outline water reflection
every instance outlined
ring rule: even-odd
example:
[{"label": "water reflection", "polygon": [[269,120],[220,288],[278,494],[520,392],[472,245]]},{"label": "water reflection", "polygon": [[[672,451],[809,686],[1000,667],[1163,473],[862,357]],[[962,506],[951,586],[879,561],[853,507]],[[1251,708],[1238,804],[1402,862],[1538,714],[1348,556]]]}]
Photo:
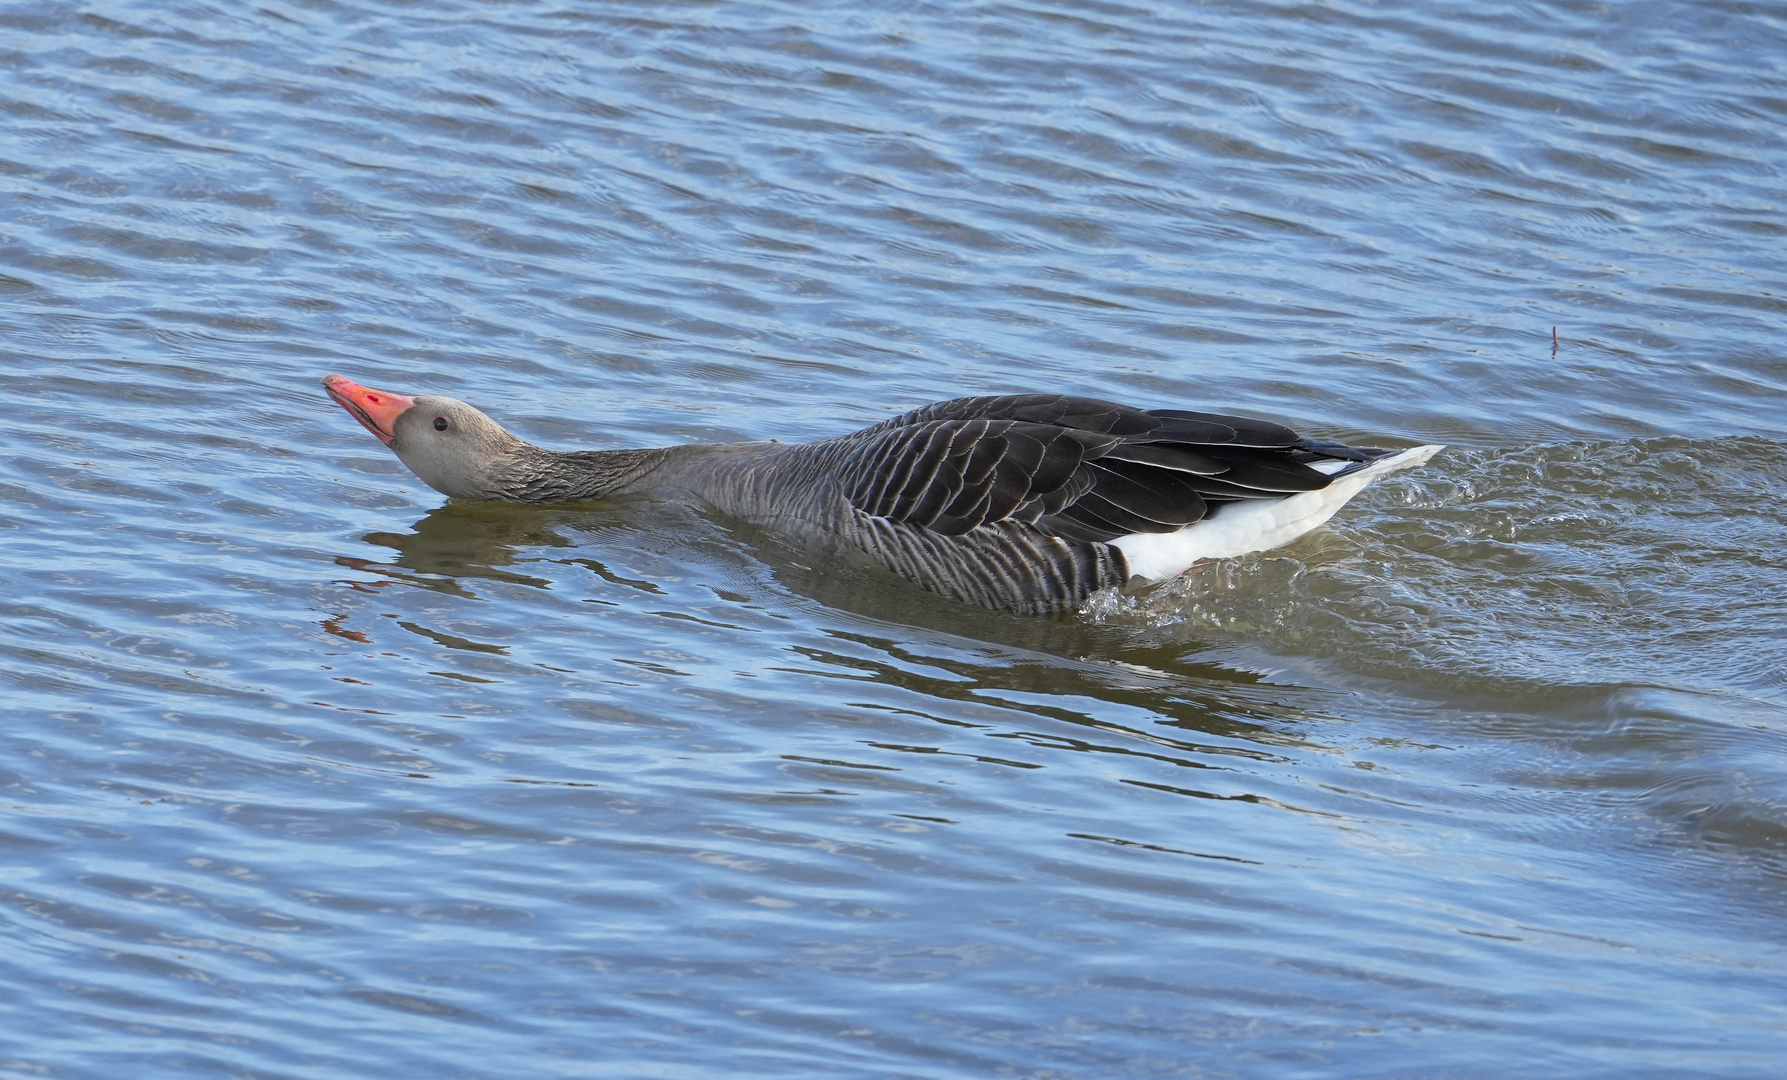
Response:
[{"label": "water reflection", "polygon": [[[565,548],[572,543],[554,528],[546,513],[536,508],[506,504],[451,501],[433,510],[412,525],[410,533],[372,532],[362,537],[367,543],[391,549],[397,553],[392,565],[430,576],[454,579],[483,579],[542,588],[550,587],[547,579],[503,569],[521,561],[520,554],[523,548]],[[373,568],[371,561],[338,559],[344,565],[360,562],[356,569]]]}]

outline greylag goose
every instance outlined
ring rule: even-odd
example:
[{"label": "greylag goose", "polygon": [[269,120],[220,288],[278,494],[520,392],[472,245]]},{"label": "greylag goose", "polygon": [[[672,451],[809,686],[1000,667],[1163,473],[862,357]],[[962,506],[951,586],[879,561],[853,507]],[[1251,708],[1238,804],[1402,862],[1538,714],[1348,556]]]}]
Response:
[{"label": "greylag goose", "polygon": [[1101,588],[1175,576],[1201,560],[1266,550],[1290,543],[1322,524],[1366,485],[1390,473],[1423,464],[1443,447],[1431,445],[1402,450],[1347,446],[1305,438],[1278,424],[1240,417],[1172,409],[1145,410],[1091,398],[1043,394],[959,398],[928,405],[840,437],[796,445],[773,441],[597,451],[556,452],[522,441],[475,408],[451,397],[388,393],[332,374],[323,380],[328,394],[392,450],[423,482],[449,497],[543,503],[593,500],[629,492],[691,496],[721,513],[772,529],[803,545],[831,552],[854,550],[926,589],[960,601],[1032,614],[1074,608]]}]

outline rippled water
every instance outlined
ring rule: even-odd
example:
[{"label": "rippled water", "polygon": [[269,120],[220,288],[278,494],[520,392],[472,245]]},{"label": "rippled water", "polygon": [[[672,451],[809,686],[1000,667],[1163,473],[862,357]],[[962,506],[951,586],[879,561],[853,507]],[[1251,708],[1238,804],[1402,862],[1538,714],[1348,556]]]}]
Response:
[{"label": "rippled water", "polygon": [[[1097,3],[853,6],[782,3],[271,3],[248,6],[35,3],[0,6],[0,575],[6,728],[0,736],[0,1076],[116,1076],[1773,1077],[1787,1058],[1787,508],[1787,204],[1787,6],[1764,3]],[[319,392],[327,372],[483,404],[526,438],[561,447],[828,436],[943,396],[1031,388],[1260,414],[1332,437],[1450,442],[1431,466],[1375,488],[1304,542],[1054,619],[965,610],[691,509],[633,501],[577,510],[446,504]]]}]

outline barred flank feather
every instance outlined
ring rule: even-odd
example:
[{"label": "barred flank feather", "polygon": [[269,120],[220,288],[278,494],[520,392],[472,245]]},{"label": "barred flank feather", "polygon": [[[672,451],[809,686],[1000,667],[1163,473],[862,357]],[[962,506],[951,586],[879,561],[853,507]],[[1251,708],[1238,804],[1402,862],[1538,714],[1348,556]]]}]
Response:
[{"label": "barred flank feather", "polygon": [[883,566],[931,591],[968,603],[1032,614],[1076,608],[1099,589],[1123,584],[1130,577],[1124,553],[1109,545],[1070,542],[1009,522],[996,523],[960,537],[943,536],[878,517],[858,515],[855,542]]}]

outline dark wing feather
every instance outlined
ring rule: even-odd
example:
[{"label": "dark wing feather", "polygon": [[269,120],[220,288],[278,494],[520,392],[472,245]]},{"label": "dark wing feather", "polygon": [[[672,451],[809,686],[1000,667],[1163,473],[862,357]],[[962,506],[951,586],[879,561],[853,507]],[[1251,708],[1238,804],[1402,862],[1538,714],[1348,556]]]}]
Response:
[{"label": "dark wing feather", "polygon": [[[1236,416],[1179,410],[1150,410],[1147,415],[1169,422],[1175,431],[1174,441],[1197,443],[1219,443],[1227,445],[1267,448],[1287,448],[1299,445],[1304,440],[1290,429],[1270,422]],[[1208,437],[1194,433],[1206,429],[1225,429],[1231,433],[1225,437]]]},{"label": "dark wing feather", "polygon": [[1142,410],[1094,398],[1038,394],[954,399],[929,405],[820,446],[828,475],[842,481],[847,502],[863,514],[943,536],[962,536],[998,522],[1022,523],[1069,541],[1106,541],[1135,532],[1170,532],[1202,519],[1224,504],[1245,498],[1268,498],[1324,488],[1333,478],[1307,465],[1322,460],[1367,461],[1377,453],[1304,439],[1278,424],[1241,417],[1179,410]]},{"label": "dark wing feather", "polygon": [[1125,436],[1142,435],[1157,428],[1160,422],[1145,411],[1105,400],[1064,395],[1029,394],[951,399],[924,406],[882,422],[860,433],[864,435],[936,421],[981,419],[992,421],[1008,420],[1102,434]]},{"label": "dark wing feather", "polygon": [[947,505],[951,505],[964,486],[959,470],[942,468],[940,460],[938,470],[926,479],[924,487],[911,493],[910,511],[906,515],[888,514],[877,514],[866,506],[854,504],[864,512],[924,528],[930,527]]},{"label": "dark wing feather", "polygon": [[1084,458],[1087,444],[1073,438],[1071,432],[1057,427],[1031,424],[1022,424],[1013,429],[1037,442],[1042,448],[1043,454],[1031,475],[1030,490],[1033,495],[1045,495],[1056,492],[1072,481]]},{"label": "dark wing feather", "polygon": [[1180,526],[1167,526],[1140,515],[1118,500],[1121,496],[1106,497],[1101,489],[1095,488],[1066,509],[1060,516],[1070,519],[1083,526],[1110,529],[1110,534],[1106,539],[1137,533],[1153,533],[1173,531]]},{"label": "dark wing feather", "polygon": [[1244,457],[1238,454],[1224,453],[1218,459],[1229,467],[1218,476],[1222,481],[1244,487],[1275,494],[1287,494],[1321,489],[1331,481],[1331,477],[1298,462],[1287,455],[1252,455]]},{"label": "dark wing feather", "polygon": [[1107,452],[1106,458],[1130,461],[1174,471],[1211,476],[1220,475],[1229,467],[1208,455],[1182,445],[1126,442]]},{"label": "dark wing feather", "polygon": [[[1201,520],[1206,514],[1206,504],[1196,484],[1197,477],[1112,458],[1108,455],[1089,466],[1095,476],[1093,493],[1148,521],[1173,529]],[[1137,531],[1162,531],[1154,528]]]}]

